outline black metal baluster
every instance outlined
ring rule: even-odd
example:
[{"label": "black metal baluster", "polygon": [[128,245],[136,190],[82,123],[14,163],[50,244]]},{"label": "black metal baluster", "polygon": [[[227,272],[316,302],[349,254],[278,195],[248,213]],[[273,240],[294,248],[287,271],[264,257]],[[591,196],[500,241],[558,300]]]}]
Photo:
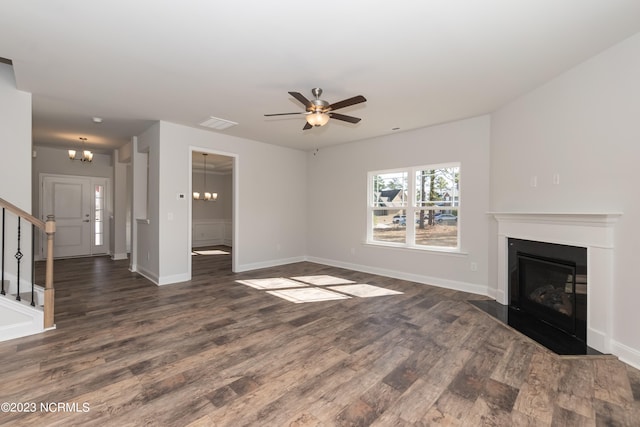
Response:
[{"label": "black metal baluster", "polygon": [[17,293],[16,300],[21,302],[20,289],[20,263],[23,256],[20,246],[21,240],[21,217],[18,216],[18,234],[17,232],[18,240],[17,251],[15,257],[17,260]]},{"label": "black metal baluster", "polygon": [[32,224],[32,248],[31,246],[32,254],[32,259],[31,263],[32,269],[31,273],[32,273],[31,296],[31,303],[30,305],[35,307],[35,298],[34,294],[35,284],[35,239],[36,229],[35,224]]},{"label": "black metal baluster", "polygon": [[2,258],[1,262],[2,266],[1,281],[1,289],[0,294],[5,295],[6,295],[4,287],[4,276],[5,270],[4,266],[5,260],[5,208],[2,208],[2,255],[1,253]]}]

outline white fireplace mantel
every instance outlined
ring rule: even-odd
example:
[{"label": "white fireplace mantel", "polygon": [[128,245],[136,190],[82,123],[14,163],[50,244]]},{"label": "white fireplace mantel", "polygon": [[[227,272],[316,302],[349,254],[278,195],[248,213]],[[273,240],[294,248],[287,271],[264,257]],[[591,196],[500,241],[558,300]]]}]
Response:
[{"label": "white fireplace mantel", "polygon": [[587,248],[587,285],[588,289],[587,306],[587,345],[603,353],[610,353],[610,348],[612,325],[612,303],[611,290],[614,278],[613,264],[614,244],[614,225],[622,214],[617,212],[604,213],[498,212],[490,212],[498,222],[498,283],[496,295],[496,301],[507,306],[509,300],[508,277],[508,238],[513,238],[582,247]]}]

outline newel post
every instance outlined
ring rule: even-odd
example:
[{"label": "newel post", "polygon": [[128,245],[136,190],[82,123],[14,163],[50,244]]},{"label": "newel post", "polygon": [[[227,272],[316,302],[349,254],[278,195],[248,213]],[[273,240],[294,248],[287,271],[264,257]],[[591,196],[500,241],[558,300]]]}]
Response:
[{"label": "newel post", "polygon": [[53,285],[53,258],[54,236],[56,229],[55,219],[53,215],[48,215],[45,227],[45,232],[47,236],[47,248],[46,269],[44,298],[44,328],[50,328],[54,326],[54,297],[55,291]]}]

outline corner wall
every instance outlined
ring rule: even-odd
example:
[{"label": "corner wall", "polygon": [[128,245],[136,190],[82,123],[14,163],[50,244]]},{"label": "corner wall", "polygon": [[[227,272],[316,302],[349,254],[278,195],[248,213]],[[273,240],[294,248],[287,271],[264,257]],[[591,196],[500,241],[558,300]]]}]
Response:
[{"label": "corner wall", "polygon": [[[640,288],[637,284],[637,256],[640,252],[640,203],[636,174],[640,154],[640,33],[598,55],[492,114],[491,165],[492,210],[518,212],[623,212],[615,226],[614,283],[609,283],[613,308],[612,352],[627,362],[640,367],[640,344],[638,304],[640,300]],[[490,283],[497,283],[495,267],[491,272]],[[496,258],[496,248],[493,239],[491,245],[492,260]]]},{"label": "corner wall", "polygon": [[[145,269],[143,273],[160,285],[190,280],[191,248],[191,151],[215,152],[235,157],[234,171],[233,222],[236,231],[233,243],[234,264],[237,272],[303,260],[306,253],[306,210],[307,204],[306,153],[301,151],[166,122],[158,122],[138,138],[138,150],[149,150],[149,210],[147,216],[149,224],[138,224],[138,255],[137,266]],[[141,254],[149,258],[149,265],[142,265]],[[187,198],[179,199],[178,194],[185,194]],[[142,167],[133,166],[139,172]]]},{"label": "corner wall", "polygon": [[[12,66],[0,62],[0,153],[0,197],[29,213],[33,213],[31,194],[32,190],[31,169],[31,145],[32,131],[31,94],[17,89]],[[17,217],[7,213],[6,218],[7,237],[5,243],[5,250],[7,254],[15,254],[17,250],[17,238],[12,237],[17,231]],[[24,227],[22,234],[22,252],[31,254],[31,250],[26,248],[31,247],[31,227]],[[17,270],[17,265],[14,258],[13,262],[6,261],[5,270],[13,278]],[[31,281],[31,272],[23,272],[22,280]]]},{"label": "corner wall", "polygon": [[32,133],[31,110],[31,93],[19,91],[16,87],[12,66],[0,62],[0,144],[2,148],[2,156],[0,156],[0,197],[28,212],[32,213],[31,196],[31,137]]}]

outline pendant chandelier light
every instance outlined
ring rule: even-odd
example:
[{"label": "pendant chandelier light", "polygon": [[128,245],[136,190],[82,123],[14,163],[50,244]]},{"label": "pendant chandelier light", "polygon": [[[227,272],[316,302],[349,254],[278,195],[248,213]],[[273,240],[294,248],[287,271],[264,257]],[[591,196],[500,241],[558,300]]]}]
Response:
[{"label": "pendant chandelier light", "polygon": [[69,159],[72,160],[78,160],[82,162],[92,162],[93,157],[93,153],[89,150],[85,150],[85,144],[88,138],[84,137],[79,138],[82,142],[82,156],[80,157],[76,157],[77,151],[73,149],[68,150]]},{"label": "pendant chandelier light", "polygon": [[207,177],[207,167],[206,165],[207,153],[202,153],[204,160],[204,185],[203,189],[204,191],[201,196],[201,193],[196,191],[193,192],[193,200],[212,201],[217,201],[218,193],[208,192],[207,189],[206,179]]}]

